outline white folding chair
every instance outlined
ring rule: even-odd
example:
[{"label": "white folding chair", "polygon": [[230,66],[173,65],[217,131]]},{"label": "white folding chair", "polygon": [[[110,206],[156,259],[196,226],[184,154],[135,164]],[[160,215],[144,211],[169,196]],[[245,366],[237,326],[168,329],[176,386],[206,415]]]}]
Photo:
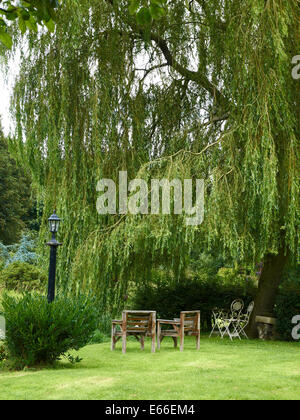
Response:
[{"label": "white folding chair", "polygon": [[222,338],[226,335],[228,335],[231,341],[233,337],[237,337],[241,340],[240,333],[238,323],[240,316],[244,306],[244,302],[240,299],[237,299],[232,302],[231,307],[231,311],[230,316],[223,319],[223,321],[224,329],[222,330],[221,337]]},{"label": "white folding chair", "polygon": [[244,335],[248,340],[248,337],[245,331],[245,329],[249,323],[251,314],[254,308],[254,301],[252,301],[248,306],[245,314],[241,314],[236,322],[236,328],[238,331],[238,333]]},{"label": "white folding chair", "polygon": [[218,333],[222,336],[222,332],[224,327],[224,319],[227,319],[228,317],[228,312],[224,312],[226,311],[224,309],[214,308],[212,311],[212,321],[213,327],[209,336],[209,338],[210,338],[216,328],[218,329]]}]

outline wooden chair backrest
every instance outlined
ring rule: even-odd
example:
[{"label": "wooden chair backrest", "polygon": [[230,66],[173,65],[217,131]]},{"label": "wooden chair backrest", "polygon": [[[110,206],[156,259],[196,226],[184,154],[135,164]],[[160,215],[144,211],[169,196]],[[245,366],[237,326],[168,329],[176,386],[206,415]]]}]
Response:
[{"label": "wooden chair backrest", "polygon": [[153,316],[153,312],[141,311],[123,311],[123,324],[125,321],[126,325],[126,330],[134,331],[144,333],[150,331],[151,331],[152,325]]}]

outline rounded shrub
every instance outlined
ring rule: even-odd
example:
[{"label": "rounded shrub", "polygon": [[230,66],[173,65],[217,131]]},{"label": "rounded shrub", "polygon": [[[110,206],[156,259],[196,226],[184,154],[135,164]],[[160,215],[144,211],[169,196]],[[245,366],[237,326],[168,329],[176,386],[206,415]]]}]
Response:
[{"label": "rounded shrub", "polygon": [[0,272],[0,287],[3,287],[8,290],[23,291],[35,291],[42,290],[46,286],[47,282],[47,276],[42,270],[35,266],[28,263],[24,262],[17,261],[10,264]]},{"label": "rounded shrub", "polygon": [[[59,296],[50,304],[45,297],[35,294],[26,293],[21,297],[12,297],[5,293],[2,301],[3,311],[6,322],[6,335],[5,344],[10,358],[16,367],[32,366],[42,364],[52,364],[63,356],[67,356],[67,352],[73,350],[78,350],[88,344],[93,336],[98,324],[99,314],[93,297],[80,296],[76,297]],[[70,356],[69,361],[77,360]]]}]

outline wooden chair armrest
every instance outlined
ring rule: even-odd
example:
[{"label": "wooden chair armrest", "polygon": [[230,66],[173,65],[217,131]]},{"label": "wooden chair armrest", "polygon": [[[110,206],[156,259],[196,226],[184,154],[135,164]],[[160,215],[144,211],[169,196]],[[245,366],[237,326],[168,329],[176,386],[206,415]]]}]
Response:
[{"label": "wooden chair armrest", "polygon": [[112,320],[112,323],[115,324],[122,324],[122,320]]},{"label": "wooden chair armrest", "polygon": [[170,320],[161,319],[157,319],[157,322],[163,324],[169,324],[174,325],[172,324],[176,325],[180,324],[180,321]]}]

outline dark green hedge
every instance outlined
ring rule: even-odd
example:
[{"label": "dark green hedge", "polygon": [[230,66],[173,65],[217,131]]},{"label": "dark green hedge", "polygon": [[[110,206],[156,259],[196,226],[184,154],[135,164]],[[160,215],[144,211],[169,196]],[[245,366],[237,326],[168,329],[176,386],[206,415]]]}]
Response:
[{"label": "dark green hedge", "polygon": [[[171,319],[179,316],[180,310],[186,310],[201,309],[201,327],[202,331],[209,331],[211,328],[211,315],[212,309],[216,307],[229,309],[231,302],[235,299],[240,298],[244,300],[245,306],[254,299],[257,289],[252,283],[238,284],[227,284],[217,281],[185,280],[179,283],[171,285],[166,285],[146,286],[138,290],[133,300],[132,307],[136,309],[147,309],[156,310],[159,318]],[[276,330],[278,339],[293,341],[291,333],[295,325],[291,322],[293,317],[300,314],[300,287],[295,287],[283,285],[278,294],[275,307],[275,315],[277,318],[277,325]]]},{"label": "dark green hedge", "polygon": [[245,285],[224,285],[219,282],[212,281],[185,280],[173,285],[146,286],[138,290],[133,300],[132,306],[136,309],[152,310],[156,310],[159,318],[171,319],[179,316],[180,310],[188,310],[201,309],[201,327],[202,331],[209,331],[211,328],[211,310],[216,307],[229,309],[231,302],[235,299],[239,298],[243,299],[246,305],[255,298],[256,288],[250,283],[245,282]]}]

